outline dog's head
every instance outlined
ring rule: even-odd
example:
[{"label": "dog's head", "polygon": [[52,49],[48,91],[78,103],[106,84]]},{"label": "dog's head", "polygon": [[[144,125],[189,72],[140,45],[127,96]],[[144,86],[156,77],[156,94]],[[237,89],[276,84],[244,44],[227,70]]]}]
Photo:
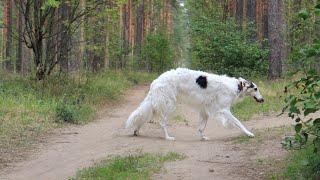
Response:
[{"label": "dog's head", "polygon": [[245,80],[246,79],[240,78],[239,79],[238,90],[240,93],[244,93],[245,95],[253,97],[256,101],[260,103],[264,102],[263,96],[260,93],[257,86],[253,82]]}]

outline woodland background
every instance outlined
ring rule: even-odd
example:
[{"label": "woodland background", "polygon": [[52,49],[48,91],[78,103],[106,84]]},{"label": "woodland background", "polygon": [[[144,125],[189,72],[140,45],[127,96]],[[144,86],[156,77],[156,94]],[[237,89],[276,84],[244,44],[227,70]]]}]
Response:
[{"label": "woodland background", "polygon": [[301,68],[315,67],[319,70],[319,61],[314,59],[307,62],[301,62],[289,54],[313,42],[320,32],[319,18],[314,17],[305,19],[298,15],[299,13],[307,17],[314,13],[315,0],[288,0],[284,1],[252,0],[204,0],[200,1],[190,0],[65,0],[0,0],[0,9],[1,28],[0,35],[0,54],[1,70],[12,73],[27,74],[40,80],[55,72],[70,74],[78,74],[82,72],[98,72],[110,69],[129,69],[161,72],[174,67],[180,66],[229,74],[247,76],[268,75],[268,79],[275,79],[281,76],[282,71],[294,71]]}]

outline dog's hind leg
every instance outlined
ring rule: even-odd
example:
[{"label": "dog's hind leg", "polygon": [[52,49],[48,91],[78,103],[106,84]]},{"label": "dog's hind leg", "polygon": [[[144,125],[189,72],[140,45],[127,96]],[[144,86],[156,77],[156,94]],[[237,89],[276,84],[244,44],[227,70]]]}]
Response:
[{"label": "dog's hind leg", "polygon": [[161,127],[164,132],[165,136],[165,139],[168,140],[174,141],[176,139],[173,137],[169,136],[167,129],[166,125],[167,127],[168,117],[167,115],[162,115],[161,117],[161,121],[160,123]]},{"label": "dog's hind leg", "polygon": [[240,129],[246,134],[250,137],[254,137],[254,134],[247,130],[244,126],[237,118],[233,116],[231,112],[227,110],[225,110],[224,112],[223,110],[223,114],[226,115],[224,116],[233,122],[234,124],[235,125]]},{"label": "dog's hind leg", "polygon": [[208,114],[203,110],[201,110],[200,113],[200,120],[198,130],[200,134],[201,140],[208,140],[210,139],[203,134],[203,133],[207,124],[208,116]]},{"label": "dog's hind leg", "polygon": [[132,135],[137,136],[139,135],[139,131],[141,127],[142,126],[138,126],[134,131],[134,134]]}]

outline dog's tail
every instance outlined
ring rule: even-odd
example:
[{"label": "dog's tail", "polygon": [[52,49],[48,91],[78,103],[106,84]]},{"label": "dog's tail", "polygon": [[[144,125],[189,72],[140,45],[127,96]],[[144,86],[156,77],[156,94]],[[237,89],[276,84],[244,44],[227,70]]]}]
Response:
[{"label": "dog's tail", "polygon": [[150,92],[141,103],[139,107],[134,111],[132,113],[129,117],[126,123],[125,127],[127,128],[136,127],[140,127],[146,122],[150,121],[152,119],[154,112],[153,114],[153,109]]}]

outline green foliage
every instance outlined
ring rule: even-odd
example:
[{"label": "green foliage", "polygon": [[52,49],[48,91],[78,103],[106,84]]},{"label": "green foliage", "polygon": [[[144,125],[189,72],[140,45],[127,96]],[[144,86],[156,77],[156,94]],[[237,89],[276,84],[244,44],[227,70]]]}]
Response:
[{"label": "green foliage", "polygon": [[[193,6],[188,7],[190,19],[191,43],[192,54],[194,58],[192,62],[192,67],[196,69],[211,70],[221,74],[228,74],[234,76],[248,76],[265,75],[267,72],[267,51],[261,48],[259,44],[254,42],[250,42],[248,38],[252,32],[252,28],[246,28],[248,30],[238,31],[239,28],[233,19],[227,19],[223,22],[220,8],[214,8],[209,11],[205,11],[203,6],[198,7],[193,4]],[[193,2],[192,0],[188,2]]]},{"label": "green foliage", "polygon": [[45,0],[43,6],[42,5],[41,9],[44,10],[49,7],[54,7],[55,8],[59,7],[59,6],[61,2],[54,0]]},{"label": "green foliage", "polygon": [[288,116],[295,120],[296,123],[295,128],[296,133],[295,138],[301,145],[305,145],[310,138],[313,142],[315,152],[320,152],[320,118],[315,119],[311,118],[306,121],[303,121],[303,116],[305,117],[312,113],[317,112],[320,108],[320,75],[309,75],[305,78],[302,78],[292,83],[290,86],[298,88],[301,92],[298,94],[292,94],[288,96],[285,100],[286,106],[284,107],[282,112],[289,110]]},{"label": "green foliage", "polygon": [[137,65],[152,72],[159,72],[157,73],[163,72],[173,67],[174,60],[173,57],[173,48],[164,33],[156,33],[154,34],[149,34],[144,40],[141,49],[141,57],[137,59],[136,65]]},{"label": "green foliage", "polygon": [[71,100],[65,97],[56,104],[55,111],[55,115],[62,124],[64,122],[78,124],[82,122],[86,121],[92,118],[93,112],[92,108],[86,104],[83,103],[84,99],[76,98],[75,100]]},{"label": "green foliage", "polygon": [[185,158],[184,156],[174,152],[170,152],[164,155],[162,154],[151,155],[153,154],[147,154],[129,155],[124,157],[118,156],[104,162],[99,166],[86,169],[79,171],[74,179],[107,179],[105,180],[112,179],[150,179],[151,174],[155,172],[159,171],[164,162],[181,160]]},{"label": "green foliage", "polygon": [[278,174],[277,176],[278,178],[276,179],[290,179],[294,180],[299,179],[316,179],[320,178],[320,166],[319,161],[320,163],[320,158],[319,154],[315,154],[312,147],[310,146],[305,149],[293,152],[293,153],[288,159],[286,163],[287,163],[287,167],[283,172]]}]

